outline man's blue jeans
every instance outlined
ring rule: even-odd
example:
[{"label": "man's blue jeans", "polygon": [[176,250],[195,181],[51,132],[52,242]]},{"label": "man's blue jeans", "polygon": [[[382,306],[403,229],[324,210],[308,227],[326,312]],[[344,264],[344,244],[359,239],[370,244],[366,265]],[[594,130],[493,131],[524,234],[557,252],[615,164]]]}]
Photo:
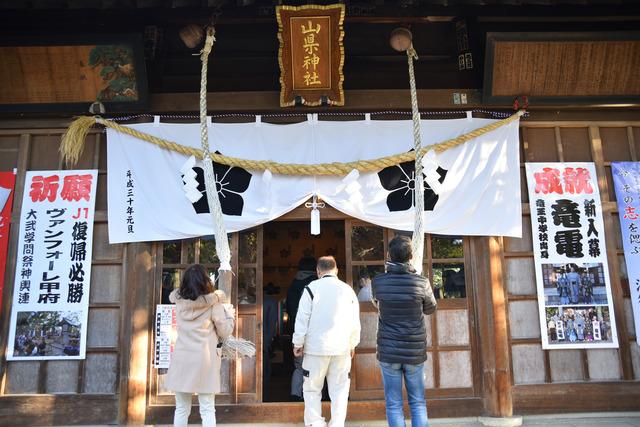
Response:
[{"label": "man's blue jeans", "polygon": [[379,362],[382,374],[386,404],[386,414],[389,427],[406,427],[403,409],[403,404],[402,383],[404,378],[408,397],[408,401],[411,413],[411,427],[428,427],[427,413],[425,395],[424,372],[423,373],[424,363],[415,365],[411,364],[407,364]]}]

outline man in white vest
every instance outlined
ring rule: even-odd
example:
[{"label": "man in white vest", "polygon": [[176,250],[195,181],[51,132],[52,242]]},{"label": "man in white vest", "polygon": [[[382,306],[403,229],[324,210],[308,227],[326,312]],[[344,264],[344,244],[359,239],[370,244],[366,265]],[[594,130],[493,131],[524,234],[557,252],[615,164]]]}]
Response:
[{"label": "man in white vest", "polygon": [[360,340],[359,302],[355,293],[351,287],[337,278],[338,269],[333,256],[320,257],[317,263],[317,273],[319,278],[306,286],[300,301],[292,340],[296,357],[304,355],[302,368],[304,376],[303,392],[305,404],[304,417],[305,427],[323,427],[327,425],[321,413],[321,395],[324,382],[326,377],[331,403],[331,419],[328,427],[344,427],[347,411],[350,377],[351,359]]}]

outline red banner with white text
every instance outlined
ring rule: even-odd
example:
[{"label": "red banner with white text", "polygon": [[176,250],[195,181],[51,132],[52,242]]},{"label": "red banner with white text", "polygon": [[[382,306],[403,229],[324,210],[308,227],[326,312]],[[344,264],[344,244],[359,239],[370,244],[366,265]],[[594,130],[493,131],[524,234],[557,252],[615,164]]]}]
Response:
[{"label": "red banner with white text", "polygon": [[2,296],[4,287],[4,283],[8,246],[13,197],[13,192],[15,184],[15,172],[0,172],[0,305],[1,307]]}]

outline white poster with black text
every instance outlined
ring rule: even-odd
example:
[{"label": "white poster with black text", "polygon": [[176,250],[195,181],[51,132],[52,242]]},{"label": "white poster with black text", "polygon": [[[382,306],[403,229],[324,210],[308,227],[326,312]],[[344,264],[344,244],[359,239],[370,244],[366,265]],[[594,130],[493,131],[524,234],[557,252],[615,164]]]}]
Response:
[{"label": "white poster with black text", "polygon": [[526,163],[526,172],[528,184],[540,322],[543,349],[608,348],[618,348],[618,343],[606,250],[604,225],[596,172],[593,163]]},{"label": "white poster with black text", "polygon": [[97,170],[69,170],[65,171],[27,171],[22,203],[16,261],[16,269],[7,353],[7,360],[38,360],[85,359],[90,288],[93,230],[97,177]]}]

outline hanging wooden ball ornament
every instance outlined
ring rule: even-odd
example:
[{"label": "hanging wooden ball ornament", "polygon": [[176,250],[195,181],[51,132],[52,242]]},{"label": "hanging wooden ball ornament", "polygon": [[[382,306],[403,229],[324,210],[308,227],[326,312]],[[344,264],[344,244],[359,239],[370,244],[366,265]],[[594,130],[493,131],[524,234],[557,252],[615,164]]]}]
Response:
[{"label": "hanging wooden ball ornament", "polygon": [[412,40],[412,35],[411,31],[404,27],[400,27],[393,30],[390,36],[390,43],[391,47],[397,51],[402,52],[406,51],[411,46]]},{"label": "hanging wooden ball ornament", "polygon": [[204,32],[201,26],[195,24],[191,24],[184,27],[179,31],[179,37],[188,48],[192,49],[198,46],[202,41],[204,36]]}]

